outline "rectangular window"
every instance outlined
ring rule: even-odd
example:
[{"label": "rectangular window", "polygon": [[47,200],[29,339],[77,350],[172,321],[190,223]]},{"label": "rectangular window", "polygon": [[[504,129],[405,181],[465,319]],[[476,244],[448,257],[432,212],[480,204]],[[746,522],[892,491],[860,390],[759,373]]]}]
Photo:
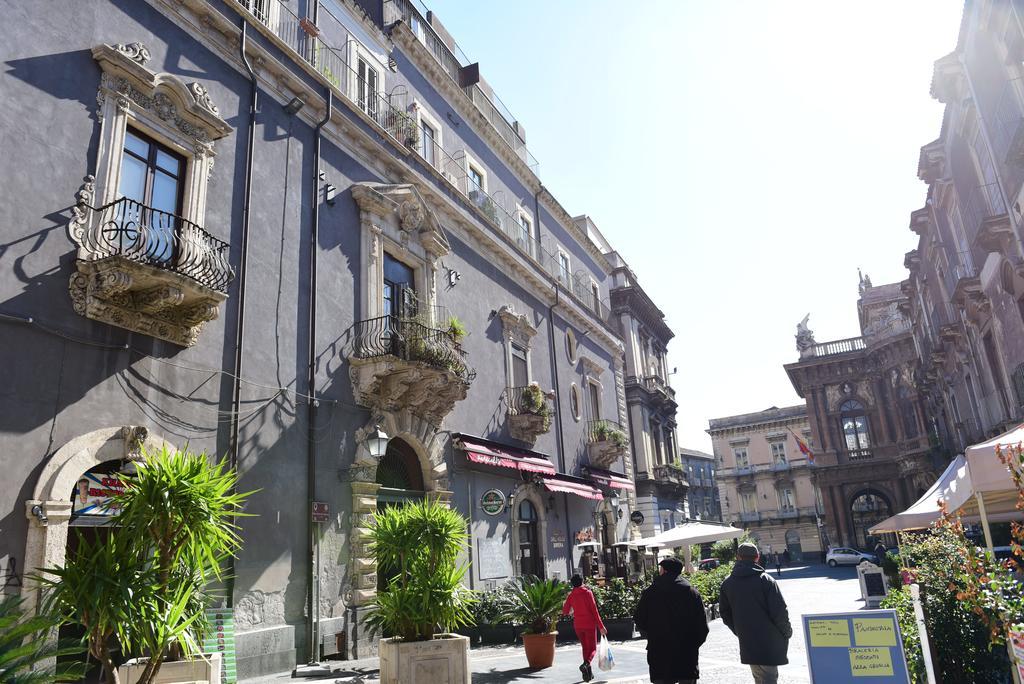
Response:
[{"label": "rectangular window", "polygon": [[795,511],[795,502],[792,489],[788,488],[778,489],[779,506],[781,511],[790,512]]},{"label": "rectangular window", "polygon": [[559,273],[559,277],[562,283],[567,287],[570,285],[571,270],[569,256],[563,252],[558,252]]},{"label": "rectangular window", "polygon": [[476,190],[479,191],[484,191],[484,177],[482,171],[470,164],[469,171],[470,191]]},{"label": "rectangular window", "polygon": [[384,257],[383,292],[384,315],[410,318],[416,315],[416,301],[413,269],[385,252]]},{"label": "rectangular window", "polygon": [[786,463],[785,441],[780,441],[778,442],[772,442],[770,445],[771,449],[772,461],[775,464],[782,464]]},{"label": "rectangular window", "polygon": [[533,244],[533,228],[531,220],[523,213],[519,213],[519,235],[517,240],[519,248],[530,255],[534,255]]},{"label": "rectangular window", "polygon": [[596,312],[600,312],[601,306],[601,299],[599,287],[596,283],[592,283],[591,291],[592,295],[593,307]]},{"label": "rectangular window", "polygon": [[737,468],[745,468],[749,467],[749,463],[747,451],[745,448],[734,449],[734,454]]},{"label": "rectangular window", "polygon": [[435,129],[424,121],[421,120],[421,155],[427,163],[432,166],[436,166],[436,160],[437,156],[436,151],[436,133]]},{"label": "rectangular window", "polygon": [[360,56],[357,60],[358,90],[358,104],[363,111],[376,120],[378,109],[378,80],[379,76],[376,70],[372,67]]},{"label": "rectangular window", "polygon": [[590,382],[589,387],[591,418],[593,420],[598,420],[601,418],[600,409],[600,388],[596,383]]},{"label": "rectangular window", "polygon": [[174,235],[182,202],[185,159],[164,146],[129,129],[126,134],[122,157],[119,196],[128,200],[115,222],[118,226],[112,231],[105,231],[106,239],[115,243],[121,253],[144,249],[148,258],[161,262],[171,261],[174,250]]},{"label": "rectangular window", "polygon": [[757,511],[756,494],[753,492],[744,492],[740,494],[741,510],[745,513],[752,513]]},{"label": "rectangular window", "polygon": [[512,366],[512,379],[514,387],[523,387],[529,385],[529,374],[528,369],[527,354],[525,349],[515,344],[511,344]]}]

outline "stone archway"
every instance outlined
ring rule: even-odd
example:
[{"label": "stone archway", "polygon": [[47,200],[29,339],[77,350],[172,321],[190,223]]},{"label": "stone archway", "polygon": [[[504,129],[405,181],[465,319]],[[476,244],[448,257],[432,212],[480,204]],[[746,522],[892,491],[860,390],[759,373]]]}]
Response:
[{"label": "stone archway", "polygon": [[521,483],[512,493],[514,505],[510,508],[511,550],[514,576],[519,577],[522,573],[520,550],[521,546],[519,518],[519,501],[530,501],[537,515],[537,528],[538,532],[537,549],[539,557],[538,564],[546,578],[548,557],[547,550],[548,529],[547,524],[547,507],[544,500],[544,494],[539,485],[532,483]]},{"label": "stone archway", "polygon": [[141,460],[144,451],[158,451],[164,447],[174,448],[169,442],[149,432],[148,428],[139,426],[124,426],[99,429],[73,439],[57,450],[47,462],[38,480],[31,499],[25,501],[25,512],[29,521],[23,567],[26,574],[26,581],[23,590],[26,610],[34,611],[38,598],[38,590],[28,577],[41,568],[59,566],[64,563],[72,505],[71,494],[75,484],[84,472],[107,461],[118,460]]},{"label": "stone archway", "polygon": [[873,525],[886,519],[894,514],[893,498],[875,486],[857,490],[849,499],[848,510],[850,523],[851,545],[869,548],[869,534],[867,530]]},{"label": "stone archway", "polygon": [[366,442],[367,436],[379,425],[390,439],[399,438],[416,453],[422,472],[425,496],[448,503],[453,495],[448,489],[448,474],[444,454],[447,432],[440,432],[434,424],[407,411],[395,412],[383,412],[376,415],[362,428],[356,431],[356,452],[351,472],[352,505],[351,520],[351,558],[350,593],[345,597],[350,605],[357,608],[371,604],[376,596],[378,579],[376,561],[369,547],[370,525],[378,508],[378,493],[381,487],[376,478],[377,460],[370,455]]}]

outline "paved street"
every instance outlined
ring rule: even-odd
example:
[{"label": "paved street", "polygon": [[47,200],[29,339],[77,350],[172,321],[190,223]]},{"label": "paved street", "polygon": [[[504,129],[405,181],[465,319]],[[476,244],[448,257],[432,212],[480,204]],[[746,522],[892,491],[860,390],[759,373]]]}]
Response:
[{"label": "paved street", "polygon": [[[790,645],[790,664],[780,669],[780,684],[806,684],[809,680],[800,618],[800,614],[860,609],[861,605],[855,571],[851,566],[832,569],[821,566],[785,570],[779,583],[789,606],[795,633]],[[487,684],[533,682],[580,682],[578,667],[579,645],[572,644],[558,647],[554,668],[535,672],[528,668],[521,646],[474,649],[472,653],[473,684]],[[749,684],[749,668],[739,663],[738,641],[719,619],[711,623],[708,641],[700,652],[701,681],[719,684]],[[639,640],[612,644],[618,666],[607,674],[598,671],[595,664],[595,683],[628,684],[648,682],[645,647],[645,641]],[[287,673],[278,676],[251,680],[252,684],[284,681],[291,678]],[[351,682],[359,679],[338,674],[325,681]],[[364,670],[366,684],[375,682],[375,672]]]}]

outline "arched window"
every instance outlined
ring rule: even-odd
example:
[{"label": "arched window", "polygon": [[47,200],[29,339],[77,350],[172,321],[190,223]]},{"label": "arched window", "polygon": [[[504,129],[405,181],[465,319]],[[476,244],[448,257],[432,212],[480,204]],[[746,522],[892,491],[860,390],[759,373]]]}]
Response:
[{"label": "arched window", "polygon": [[531,501],[525,499],[520,502],[518,509],[518,522],[520,565],[520,575],[544,578],[543,562],[540,556],[539,537],[539,522],[537,510]]},{"label": "arched window", "polygon": [[861,403],[856,400],[850,399],[843,403],[840,408],[841,425],[847,451],[852,458],[869,457],[871,444],[870,439],[868,418]]},{"label": "arched window", "polygon": [[389,441],[385,455],[380,460],[377,467],[376,482],[384,488],[417,492],[421,492],[425,490],[423,476],[418,457],[413,448],[401,439],[396,438]]}]

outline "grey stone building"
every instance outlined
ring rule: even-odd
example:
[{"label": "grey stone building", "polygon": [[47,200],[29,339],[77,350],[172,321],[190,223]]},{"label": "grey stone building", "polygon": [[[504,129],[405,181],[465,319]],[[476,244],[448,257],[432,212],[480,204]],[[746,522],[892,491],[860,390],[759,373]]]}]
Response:
[{"label": "grey stone building", "polygon": [[1019,3],[986,0],[966,3],[956,49],[935,62],[930,94],[945,106],[939,137],[921,148],[917,176],[927,184],[925,206],[911,213],[909,227],[918,237],[917,247],[904,256],[910,277],[902,284],[921,367],[915,380],[927,406],[930,436],[950,456],[970,444],[998,433],[1024,419],[1024,251],[1021,191],[1024,180],[1024,14]]},{"label": "grey stone building", "polygon": [[688,496],[688,507],[690,514],[694,519],[716,521],[722,522],[722,515],[719,491],[716,482],[715,459],[714,455],[691,449],[681,448],[679,455],[680,463],[689,483]]},{"label": "grey stone building", "polygon": [[675,390],[671,387],[666,355],[668,343],[674,336],[663,314],[640,284],[635,273],[618,253],[609,254],[613,266],[611,286],[612,313],[622,331],[625,348],[625,399],[636,484],[637,519],[644,537],[649,537],[675,526],[690,517],[687,505],[688,482],[677,455]]},{"label": "grey stone building", "polygon": [[[0,556],[6,591],[35,596],[26,572],[62,562],[71,529],[100,535],[104,521],[92,504],[118,485],[117,474],[145,449],[171,447],[205,451],[236,466],[251,497],[227,602],[235,613],[239,676],[278,671],[341,647],[350,656],[367,656],[374,645],[355,625],[380,582],[366,543],[366,524],[379,506],[428,496],[445,500],[471,519],[470,586],[484,589],[520,573],[563,578],[581,563],[579,542],[594,539],[603,547],[635,537],[633,475],[625,397],[660,408],[662,461],[674,453],[663,345],[650,356],[624,355],[622,314],[611,314],[609,290],[630,290],[614,252],[542,185],[523,130],[433,15],[404,0],[56,0],[43,4],[18,0],[5,7],[0,123],[7,145],[1,164],[8,200],[0,233],[1,461],[9,483],[2,500]],[[368,445],[380,431],[389,437],[385,454],[374,459]],[[327,504],[327,523],[311,522],[312,503]],[[667,327],[651,319],[658,345],[668,341]],[[648,480],[657,461],[640,455]]]}]

